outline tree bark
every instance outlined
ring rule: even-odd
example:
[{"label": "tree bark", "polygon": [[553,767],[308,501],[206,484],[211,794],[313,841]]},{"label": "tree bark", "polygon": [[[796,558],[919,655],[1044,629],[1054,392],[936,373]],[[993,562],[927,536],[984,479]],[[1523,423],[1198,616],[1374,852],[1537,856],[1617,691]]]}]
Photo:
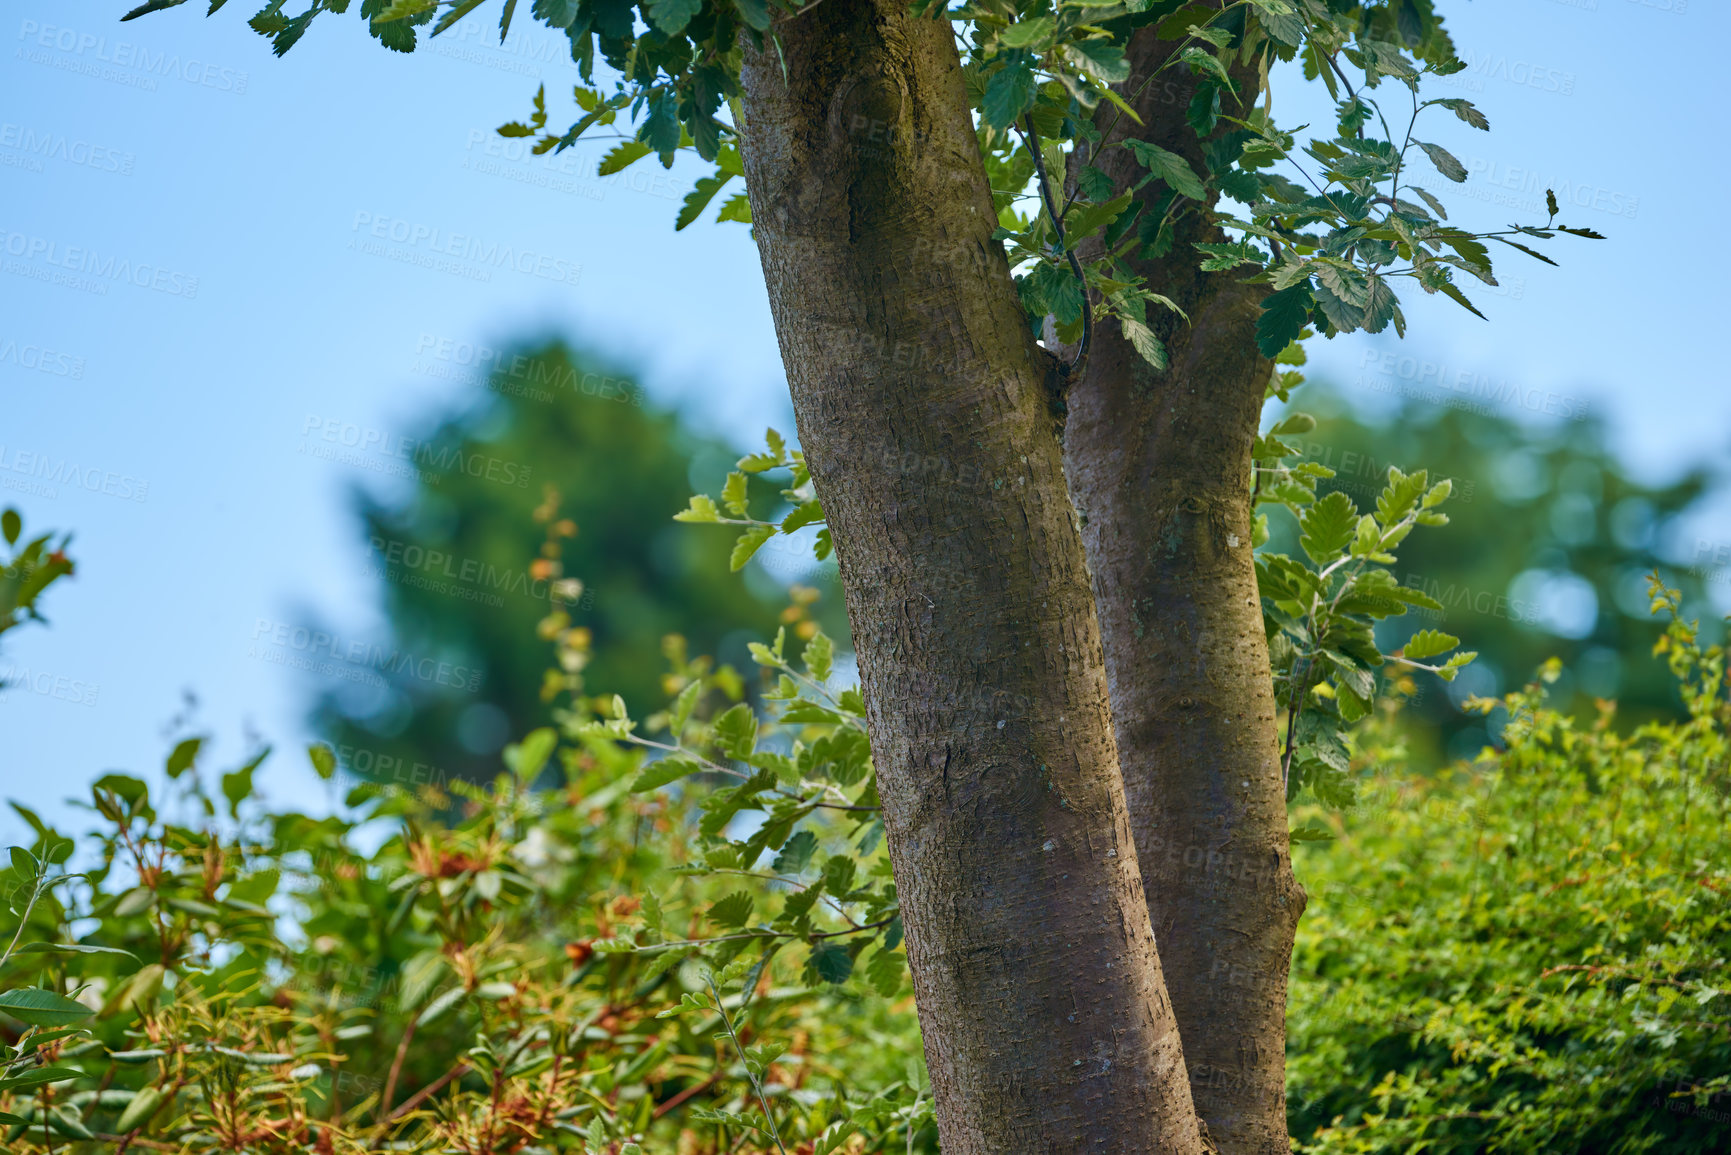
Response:
[{"label": "tree bark", "polygon": [[[1140,866],[1197,1109],[1210,1137],[1225,1155],[1265,1155],[1289,1152],[1284,1083],[1286,989],[1295,930],[1306,899],[1292,872],[1269,660],[1251,551],[1250,454],[1272,365],[1257,352],[1253,333],[1264,288],[1243,284],[1234,272],[1200,273],[1193,242],[1225,239],[1192,214],[1163,259],[1133,262],[1134,270],[1187,311],[1190,323],[1150,305],[1150,322],[1168,347],[1169,368],[1158,373],[1131,348],[1114,321],[1097,325],[1085,371],[1069,391],[1064,450],[1071,491],[1081,514],[1109,674],[1117,743]],[[1207,172],[1196,136],[1184,118],[1196,84],[1188,69],[1164,71],[1134,102],[1143,127],[1103,106],[1096,123],[1109,133],[1094,161],[1123,188],[1143,175],[1126,149],[1109,147],[1133,135],[1185,156],[1198,172]],[[1158,69],[1174,46],[1145,27],[1131,40],[1132,86]],[[1234,73],[1249,102],[1254,99],[1255,73],[1241,68]]]},{"label": "tree bark", "polygon": [[1046,394],[1051,359],[1031,340],[1002,254],[949,21],[911,18],[903,0],[830,0],[779,26],[786,54],[747,51],[742,145],[754,226],[804,450],[836,541],[945,1155],[1196,1152],[1203,1150],[1142,891],[1115,755],[1104,663],[1086,566]]}]

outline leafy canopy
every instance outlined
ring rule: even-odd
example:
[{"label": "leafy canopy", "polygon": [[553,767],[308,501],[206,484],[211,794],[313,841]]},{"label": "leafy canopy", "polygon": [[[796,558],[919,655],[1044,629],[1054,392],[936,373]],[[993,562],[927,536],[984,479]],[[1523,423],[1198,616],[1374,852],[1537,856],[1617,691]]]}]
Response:
[{"label": "leafy canopy", "polygon": [[[1496,285],[1489,242],[1553,264],[1528,243],[1566,233],[1597,238],[1593,230],[1557,224],[1554,196],[1545,222],[1480,233],[1452,226],[1438,196],[1413,182],[1420,155],[1447,181],[1465,181],[1466,168],[1434,135],[1453,124],[1488,131],[1488,119],[1468,101],[1454,97],[1421,99],[1422,81],[1464,69],[1429,0],[1234,0],[1217,6],[1186,0],[977,0],[952,5],[913,0],[911,12],[954,25],[1005,249],[1032,327],[1051,319],[1066,344],[1082,340],[1097,313],[1115,318],[1134,347],[1158,369],[1165,366],[1165,349],[1148,324],[1148,307],[1177,308],[1127,262],[1169,253],[1180,221],[1199,213],[1208,225],[1194,255],[1205,272],[1231,272],[1270,287],[1255,340],[1266,357],[1278,356],[1308,325],[1323,334],[1405,328],[1397,285],[1446,295],[1477,314],[1456,274]],[[544,86],[527,121],[504,124],[502,135],[536,138],[535,151],[560,150],[604,134],[618,141],[599,164],[604,176],[652,154],[668,167],[683,148],[716,166],[687,197],[675,224],[687,227],[742,170],[740,69],[747,46],[785,56],[779,28],[805,10],[794,0],[535,0],[528,17],[567,37],[582,80],[573,89],[574,117],[563,131],[551,126]],[[1168,74],[1189,76],[1196,92],[1183,117],[1196,139],[1201,169],[1177,152],[1135,138],[1123,143],[1144,173],[1125,188],[1098,166],[1106,128],[1133,121],[1136,96]],[[483,0],[361,0],[356,11],[386,48],[407,52],[477,11]],[[1271,69],[1294,60],[1335,99],[1334,124],[1301,140],[1309,126],[1284,126],[1272,115]],[[351,0],[313,0],[296,16],[272,0],[249,23],[284,54],[326,13],[346,13]],[[1172,47],[1154,74],[1134,76],[1125,52],[1134,33],[1150,27]],[[750,204],[742,192],[723,202],[718,219],[750,222]],[[517,0],[504,0],[498,21],[502,40],[518,15]],[[149,0],[126,20],[185,1]],[[1058,190],[1053,174],[1074,174]]]}]

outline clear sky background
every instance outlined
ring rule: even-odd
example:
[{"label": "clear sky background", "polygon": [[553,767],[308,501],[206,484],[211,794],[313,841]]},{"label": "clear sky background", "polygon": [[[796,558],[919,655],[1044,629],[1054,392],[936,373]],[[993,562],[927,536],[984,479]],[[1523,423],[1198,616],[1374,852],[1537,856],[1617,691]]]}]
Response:
[{"label": "clear sky background", "polygon": [[[467,347],[555,331],[604,350],[641,375],[652,397],[745,444],[767,424],[792,425],[757,256],[744,226],[700,223],[676,235],[672,218],[702,166],[643,163],[614,178],[595,177],[598,143],[539,160],[492,135],[494,125],[524,116],[539,81],[561,126],[576,73],[558,41],[521,13],[509,44],[497,45],[495,3],[410,57],[382,50],[353,15],[327,16],[281,61],[245,24],[244,0],[207,19],[196,1],[122,26],[127,0],[23,0],[0,19],[0,504],[19,505],[29,527],[75,529],[79,573],[50,594],[51,627],[9,634],[0,672],[54,674],[62,696],[14,690],[0,698],[0,792],[55,816],[103,770],[158,773],[184,689],[197,694],[220,761],[238,760],[251,733],[279,748],[263,787],[279,801],[316,805],[322,795],[302,755],[310,676],[258,658],[257,635],[312,611],[357,638],[381,627],[366,551],[344,500],[353,484],[399,485],[386,452],[340,462],[310,454],[326,429],[394,447],[439,400],[463,391],[448,378]],[[1608,235],[1602,243],[1561,237],[1548,248],[1563,268],[1499,254],[1504,289],[1473,293],[1489,324],[1440,298],[1408,297],[1405,342],[1362,335],[1314,345],[1313,368],[1373,414],[1396,388],[1492,381],[1544,408],[1603,412],[1632,468],[1656,478],[1731,451],[1731,394],[1720,349],[1728,294],[1712,263],[1730,184],[1717,120],[1731,14],[1710,0],[1441,0],[1468,69],[1433,94],[1471,98],[1493,122],[1485,135],[1439,112],[1429,131],[1473,172],[1448,200],[1455,220],[1484,228],[1538,220],[1547,184],[1566,202],[1564,220]],[[539,273],[423,267],[453,235],[536,254]],[[129,263],[136,281],[51,283],[74,248]],[[1674,560],[1688,565],[1697,541],[1731,543],[1723,502],[1678,537]],[[1276,116],[1325,124],[1326,108],[1292,78],[1276,91]],[[76,466],[82,486],[34,477],[35,455]],[[0,839],[16,840],[23,824],[0,812]]]}]

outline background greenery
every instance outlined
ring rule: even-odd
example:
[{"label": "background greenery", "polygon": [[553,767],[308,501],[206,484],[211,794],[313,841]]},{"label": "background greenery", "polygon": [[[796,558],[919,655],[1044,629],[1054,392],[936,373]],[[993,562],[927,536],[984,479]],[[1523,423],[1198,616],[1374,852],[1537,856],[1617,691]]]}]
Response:
[{"label": "background greenery", "polygon": [[[0,965],[0,1103],[9,1151],[179,1149],[261,1152],[403,1150],[721,1153],[937,1150],[883,851],[872,822],[822,805],[874,803],[858,708],[837,671],[837,598],[770,597],[776,572],[728,574],[732,533],[670,524],[691,488],[716,489],[733,455],[664,415],[568,388],[548,401],[495,388],[428,420],[432,442],[531,465],[532,488],[445,474],[398,499],[356,495],[366,537],[535,576],[550,592],[490,602],[403,577],[428,571],[379,558],[379,591],[399,645],[480,656],[488,671],[483,699],[503,716],[483,733],[460,702],[401,682],[369,710],[331,692],[313,704],[332,743],[310,752],[320,776],[339,776],[338,751],[360,746],[450,770],[441,784],[348,776],[340,814],[266,808],[253,793],[282,753],[212,766],[200,735],[179,737],[155,775],[105,773],[91,785],[91,833],[61,831],[21,808],[35,835],[4,876],[14,942]],[[1288,1103],[1294,1139],[1310,1152],[1712,1152],[1731,1148],[1731,857],[1724,652],[1667,616],[1700,605],[1699,585],[1631,595],[1629,573],[1658,564],[1666,526],[1703,490],[1703,477],[1647,488],[1623,476],[1592,422],[1538,429],[1479,414],[1409,408],[1388,425],[1361,424],[1314,387],[1304,454],[1338,470],[1320,485],[1367,504],[1389,463],[1453,479],[1452,523],[1403,542],[1397,576],[1446,603],[1440,617],[1383,622],[1385,651],[1422,625],[1456,632],[1481,661],[1445,689],[1424,673],[1386,678],[1378,712],[1348,740],[1357,802],[1341,810],[1299,801],[1293,820],[1336,837],[1299,846],[1296,867],[1311,896],[1292,970]],[[7,520],[6,627],[28,622],[50,583],[74,572],[63,540]],[[1596,612],[1577,622],[1512,607],[1537,572],[1579,574],[1595,588]],[[525,354],[583,380],[585,355],[549,344]],[[762,483],[747,491],[756,512],[784,518],[790,506]],[[1497,702],[1483,697],[1542,665],[1540,681]],[[1481,590],[1511,604],[1481,612]],[[782,847],[765,868],[753,845]]]}]

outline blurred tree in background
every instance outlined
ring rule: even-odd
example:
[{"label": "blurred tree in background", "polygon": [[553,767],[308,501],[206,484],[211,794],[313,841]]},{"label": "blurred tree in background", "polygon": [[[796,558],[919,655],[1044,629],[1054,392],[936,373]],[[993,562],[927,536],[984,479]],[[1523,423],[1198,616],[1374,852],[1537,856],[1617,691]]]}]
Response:
[{"label": "blurred tree in background", "polygon": [[[691,487],[720,479],[739,453],[689,429],[675,415],[643,405],[643,391],[625,376],[559,340],[509,349],[491,361],[491,377],[468,403],[435,416],[414,452],[420,479],[406,496],[385,498],[360,490],[354,499],[394,644],[400,652],[458,657],[483,673],[475,692],[381,669],[387,688],[348,683],[322,690],[314,707],[315,724],[335,745],[346,769],[360,776],[437,782],[452,777],[486,781],[497,771],[497,753],[509,738],[545,724],[546,643],[535,631],[563,593],[571,624],[591,631],[586,681],[635,703],[661,701],[664,635],[684,634],[692,649],[750,669],[745,643],[773,635],[784,592],[768,572],[746,583],[728,575],[728,539],[683,531],[670,517],[685,505]],[[824,624],[843,637],[838,594]],[[551,538],[559,556],[546,556]]]},{"label": "blurred tree in background", "polygon": [[[1597,416],[1547,425],[1530,424],[1499,413],[1406,400],[1382,422],[1355,416],[1348,397],[1320,381],[1295,397],[1294,406],[1316,415],[1319,427],[1303,437],[1305,457],[1337,471],[1318,491],[1344,490],[1362,509],[1373,505],[1391,465],[1455,481],[1447,531],[1416,534],[1402,544],[1396,575],[1402,584],[1422,589],[1446,607],[1440,614],[1414,610],[1381,623],[1378,644],[1391,651],[1416,629],[1437,628],[1456,635],[1480,656],[1451,686],[1422,674],[1407,716],[1420,763],[1472,756],[1501,729],[1499,713],[1487,720],[1462,711],[1458,704],[1471,695],[1496,696],[1524,683],[1546,658],[1561,657],[1564,670],[1549,692],[1557,709],[1593,717],[1593,698],[1617,699],[1621,717],[1631,722],[1681,713],[1674,680],[1651,652],[1663,626],[1650,616],[1645,578],[1656,568],[1685,595],[1685,612],[1712,625],[1716,616],[1698,575],[1666,559],[1675,519],[1701,499],[1711,480],[1706,468],[1694,467],[1670,484],[1650,486],[1630,477],[1607,445],[1606,428]],[[1278,518],[1269,549],[1291,551]]]}]

